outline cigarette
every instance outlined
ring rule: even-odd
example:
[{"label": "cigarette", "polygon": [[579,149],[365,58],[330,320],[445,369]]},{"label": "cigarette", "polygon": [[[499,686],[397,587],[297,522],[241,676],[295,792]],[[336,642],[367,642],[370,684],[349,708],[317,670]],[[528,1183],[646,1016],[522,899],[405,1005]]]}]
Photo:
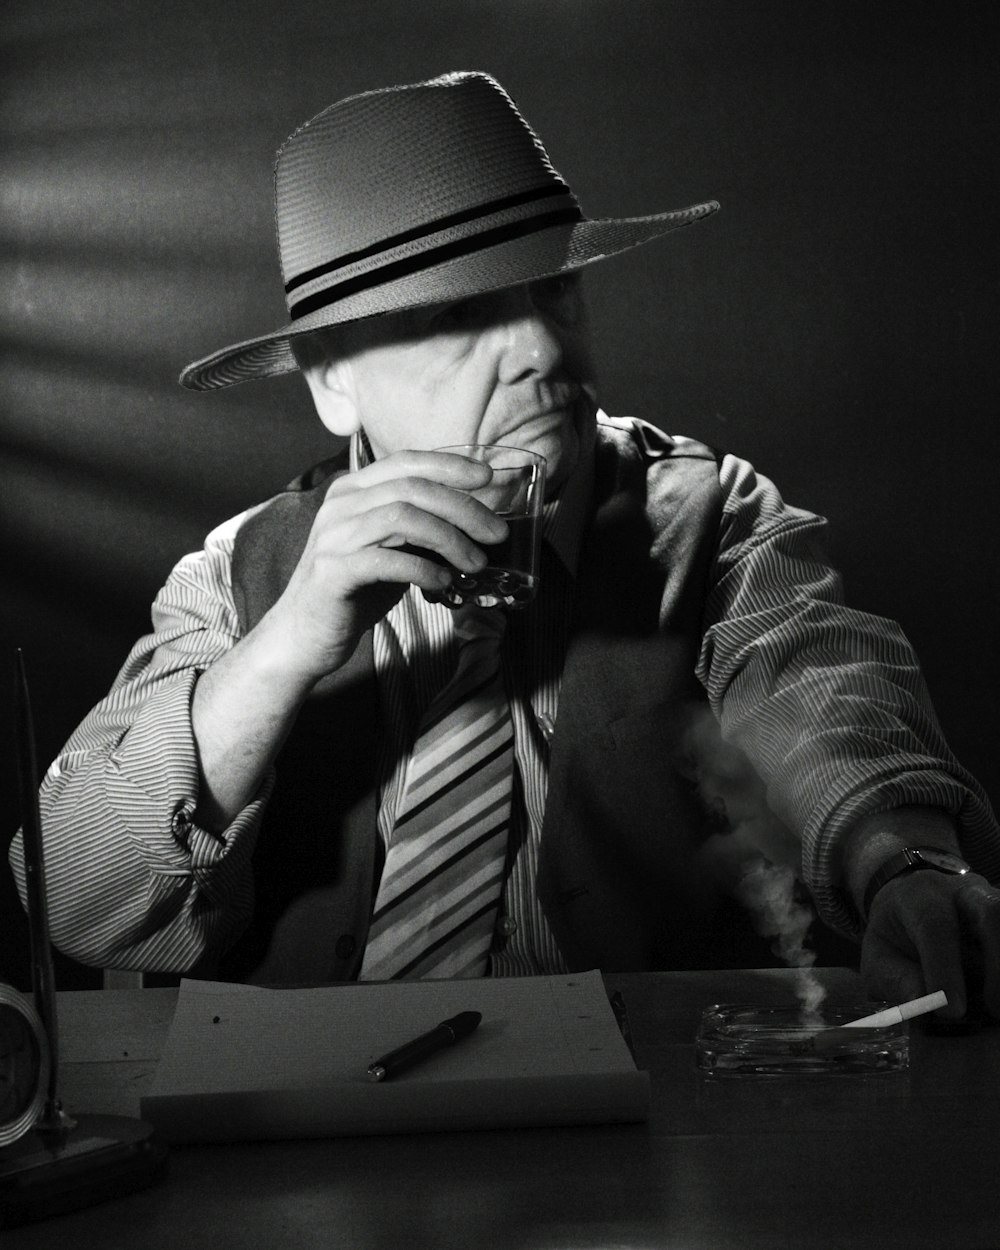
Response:
[{"label": "cigarette", "polygon": [[855,1041],[850,1030],[865,1028],[886,1028],[947,1005],[947,996],[942,990],[932,993],[843,1024],[822,1029],[800,1041],[796,1048],[800,1054],[809,1051],[824,1052]]},{"label": "cigarette", "polygon": [[887,1027],[946,1006],[948,1001],[945,993],[941,990],[885,1009],[870,1015],[847,1022],[839,1027],[844,1028],[876,1028]]}]

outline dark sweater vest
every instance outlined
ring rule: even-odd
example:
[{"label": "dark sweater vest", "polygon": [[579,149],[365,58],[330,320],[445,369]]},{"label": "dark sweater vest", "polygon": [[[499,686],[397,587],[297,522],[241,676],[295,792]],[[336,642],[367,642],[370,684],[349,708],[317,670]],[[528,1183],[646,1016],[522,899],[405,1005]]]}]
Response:
[{"label": "dark sweater vest", "polygon": [[[549,780],[536,891],[554,935],[571,969],[670,969],[772,961],[702,882],[693,858],[711,826],[697,794],[685,739],[693,707],[705,702],[694,672],[702,631],[702,610],[720,524],[722,503],[716,455],[702,444],[673,440],[641,422],[599,426],[592,508],[584,532],[565,654],[557,724],[550,748]],[[378,699],[370,633],[344,668],[316,685],[276,761],[277,779],[254,855],[255,912],[248,930],[222,960],[217,974],[284,984],[344,980],[358,975],[381,855],[376,826],[375,771]],[[234,596],[244,631],[252,628],[283,592],[334,474],[347,470],[344,456],[316,467],[249,520],[238,533],[232,565]],[[507,641],[513,646],[542,605],[548,568],[538,602],[510,617]]]}]

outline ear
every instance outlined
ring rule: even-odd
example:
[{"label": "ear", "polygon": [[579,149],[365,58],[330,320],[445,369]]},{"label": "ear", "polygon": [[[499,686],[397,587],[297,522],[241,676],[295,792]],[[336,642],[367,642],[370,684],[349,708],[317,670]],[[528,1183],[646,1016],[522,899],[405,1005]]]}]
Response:
[{"label": "ear", "polygon": [[355,397],[352,372],[349,359],[338,359],[314,365],[302,371],[311,393],[315,407],[322,422],[331,433],[347,438],[362,427]]}]

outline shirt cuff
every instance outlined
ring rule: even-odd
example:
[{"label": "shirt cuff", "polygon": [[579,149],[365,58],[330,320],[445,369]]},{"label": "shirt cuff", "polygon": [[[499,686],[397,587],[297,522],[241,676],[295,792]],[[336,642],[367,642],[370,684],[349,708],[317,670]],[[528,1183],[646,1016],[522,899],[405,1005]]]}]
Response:
[{"label": "shirt cuff", "polygon": [[[805,840],[814,850],[804,857],[804,875],[821,918],[834,929],[858,939],[864,931],[864,921],[854,906],[844,878],[844,848],[859,820],[879,813],[906,807],[934,808],[947,813],[954,821],[962,854],[975,871],[992,881],[1000,881],[1000,850],[997,843],[995,818],[986,796],[959,778],[937,768],[901,773],[893,778],[860,788],[844,798],[825,822],[817,835]],[[915,831],[914,842],[920,842]]]},{"label": "shirt cuff", "polygon": [[146,700],[137,716],[109,758],[106,775],[108,801],[152,873],[171,876],[208,874],[235,853],[241,859],[249,856],[275,778],[270,771],[254,797],[222,832],[208,832],[193,821],[200,791],[200,771],[191,722],[191,700],[199,672],[193,669],[170,675]]}]

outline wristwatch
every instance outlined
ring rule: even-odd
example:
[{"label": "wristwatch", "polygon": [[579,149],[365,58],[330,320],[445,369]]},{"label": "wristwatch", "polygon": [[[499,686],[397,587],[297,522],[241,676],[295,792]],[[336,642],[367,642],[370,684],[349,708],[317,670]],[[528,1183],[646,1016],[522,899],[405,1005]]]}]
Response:
[{"label": "wristwatch", "polygon": [[925,846],[921,847],[905,847],[888,858],[873,875],[866,888],[863,901],[864,913],[866,917],[870,914],[871,906],[877,892],[891,880],[902,874],[925,869],[929,869],[952,875],[962,875],[971,871],[970,866],[955,854],[935,847]]}]

